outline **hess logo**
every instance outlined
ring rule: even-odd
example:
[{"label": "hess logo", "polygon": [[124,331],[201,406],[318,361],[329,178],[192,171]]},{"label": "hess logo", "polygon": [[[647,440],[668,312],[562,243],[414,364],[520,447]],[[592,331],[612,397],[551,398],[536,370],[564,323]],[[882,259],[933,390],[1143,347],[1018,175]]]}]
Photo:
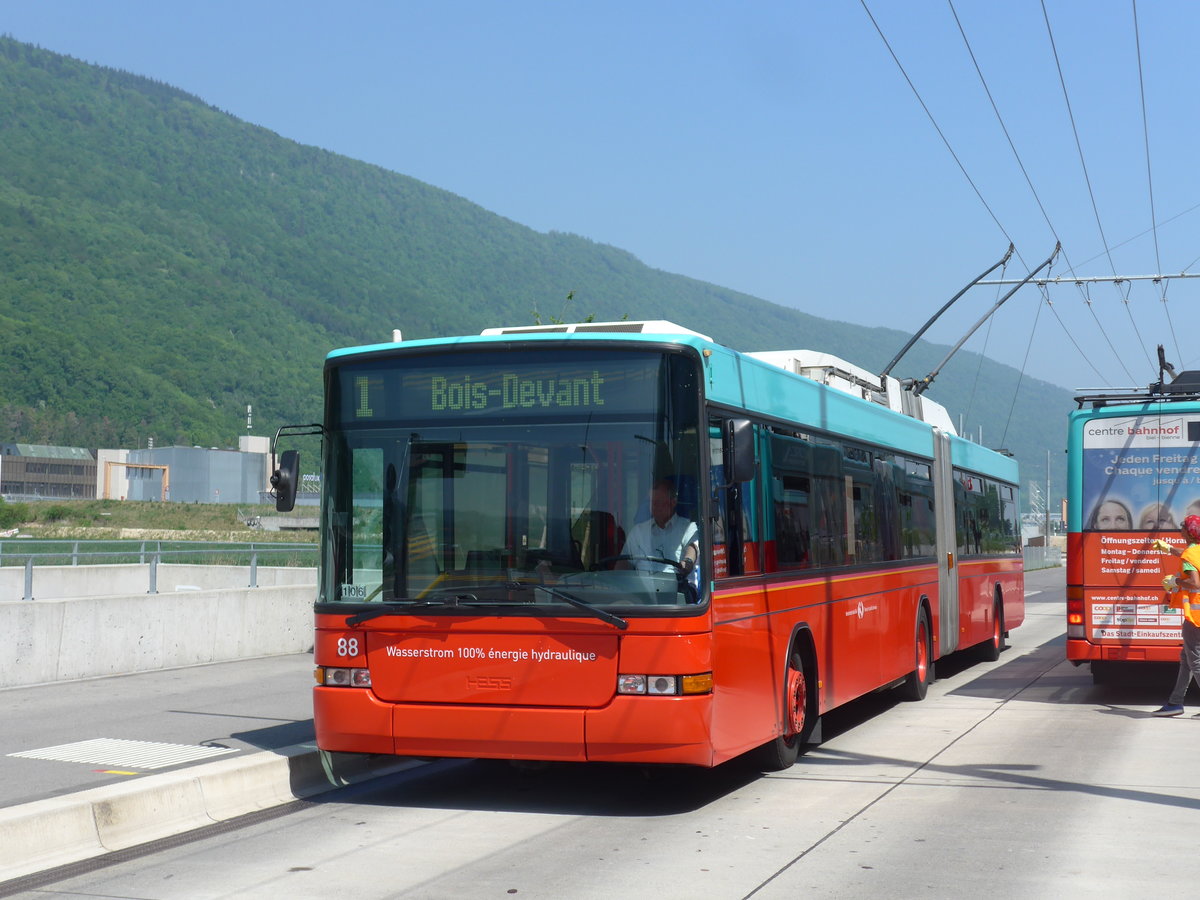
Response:
[{"label": "hess logo", "polygon": [[467,676],[467,683],[469,688],[477,690],[508,690],[512,688],[512,677],[488,676]]}]

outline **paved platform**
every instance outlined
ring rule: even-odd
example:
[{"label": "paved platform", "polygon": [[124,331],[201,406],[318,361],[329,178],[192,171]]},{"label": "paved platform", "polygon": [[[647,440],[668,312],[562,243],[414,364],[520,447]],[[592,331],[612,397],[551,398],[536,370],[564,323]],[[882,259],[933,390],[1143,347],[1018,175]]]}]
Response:
[{"label": "paved platform", "polygon": [[312,657],[306,653],[112,677],[0,690],[0,882],[172,835],[414,765],[413,760],[319,753],[315,747],[311,714]]}]

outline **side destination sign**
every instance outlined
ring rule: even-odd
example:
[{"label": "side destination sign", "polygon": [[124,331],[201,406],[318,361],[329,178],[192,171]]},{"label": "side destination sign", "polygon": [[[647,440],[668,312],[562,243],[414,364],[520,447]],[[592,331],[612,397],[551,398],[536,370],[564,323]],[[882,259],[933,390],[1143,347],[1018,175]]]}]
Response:
[{"label": "side destination sign", "polygon": [[572,359],[554,353],[555,359],[525,362],[511,355],[487,354],[485,360],[439,366],[419,365],[422,360],[400,360],[346,365],[336,370],[338,409],[335,416],[345,425],[364,424],[375,421],[494,415],[560,415],[565,412],[619,414],[653,409],[656,401],[661,357],[643,355],[610,355],[580,361],[578,352]]}]

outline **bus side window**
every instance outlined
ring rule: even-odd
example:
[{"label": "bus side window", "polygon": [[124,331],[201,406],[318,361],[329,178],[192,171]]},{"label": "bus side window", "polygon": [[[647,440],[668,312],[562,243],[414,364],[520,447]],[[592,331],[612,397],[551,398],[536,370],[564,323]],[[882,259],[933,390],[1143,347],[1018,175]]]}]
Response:
[{"label": "bus side window", "polygon": [[738,485],[737,496],[730,501],[738,504],[738,511],[742,554],[743,574],[760,573],[763,567],[763,555],[760,537],[759,512],[761,493],[761,481],[756,468],[755,478]]},{"label": "bus side window", "polygon": [[759,572],[762,568],[762,557],[758,518],[760,483],[757,468],[753,480],[730,484],[727,461],[730,457],[728,443],[730,432],[728,420],[710,416],[709,425],[710,465],[712,493],[710,508],[712,512],[710,527],[713,552],[713,577],[718,578]]},{"label": "bus side window", "polygon": [[712,550],[712,575],[714,579],[724,578],[731,574],[729,561],[726,504],[727,495],[725,486],[727,482],[724,463],[723,419],[709,418],[709,433],[710,507],[709,537]]}]

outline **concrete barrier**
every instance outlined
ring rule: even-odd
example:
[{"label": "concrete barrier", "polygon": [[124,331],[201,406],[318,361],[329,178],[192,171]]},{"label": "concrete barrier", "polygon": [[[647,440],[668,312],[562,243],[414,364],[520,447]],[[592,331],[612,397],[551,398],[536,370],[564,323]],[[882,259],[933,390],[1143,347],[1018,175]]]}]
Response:
[{"label": "concrete barrier", "polygon": [[[265,656],[304,652],[312,648],[312,606],[315,599],[315,572],[311,569],[270,569],[280,581],[307,579],[305,583],[249,588],[244,586],[156,593],[105,594],[64,599],[0,600],[0,657],[7,662],[0,670],[0,688],[123,674]],[[107,578],[107,567],[73,567],[79,570],[92,569],[92,590],[108,590],[114,583]],[[220,577],[218,573],[179,572],[178,584]],[[217,568],[185,566],[184,570]]]},{"label": "concrete barrier", "polygon": [[422,760],[320,752],[310,745],[295,746],[228,759],[14,807],[0,809],[0,883],[180,833],[422,764]]}]

